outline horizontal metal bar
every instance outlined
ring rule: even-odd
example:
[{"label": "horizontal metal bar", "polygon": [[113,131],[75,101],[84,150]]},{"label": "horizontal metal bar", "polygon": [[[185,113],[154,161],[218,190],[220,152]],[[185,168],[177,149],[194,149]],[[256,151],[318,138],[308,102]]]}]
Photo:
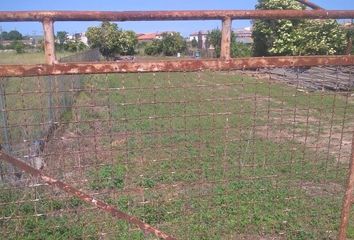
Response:
[{"label": "horizontal metal bar", "polygon": [[75,63],[61,63],[50,65],[41,64],[37,65],[0,65],[0,77],[14,77],[37,76],[72,74],[93,74],[116,73],[152,72],[185,72],[205,70],[210,70],[217,71],[250,69],[280,67],[299,67],[322,66],[334,66],[339,65],[343,66],[354,65],[354,56],[348,55],[343,56],[309,56],[295,57],[291,56],[283,57],[263,57],[241,58],[237,58],[226,60],[217,59],[213,60],[192,60],[164,61],[160,60],[152,61],[138,61],[130,62],[126,61],[112,62]]},{"label": "horizontal metal bar", "polygon": [[27,173],[31,174],[34,177],[38,177],[44,182],[50,185],[58,188],[66,192],[79,198],[85,202],[91,205],[108,213],[117,218],[128,222],[137,226],[145,233],[150,233],[155,235],[156,237],[169,240],[175,240],[175,238],[170,236],[163,232],[155,228],[133,216],[125,213],[112,206],[85,193],[79,190],[72,186],[61,181],[48,176],[44,175],[42,171],[38,170],[18,159],[4,152],[0,150],[0,160],[3,160]]},{"label": "horizontal metal bar", "polygon": [[231,18],[232,19],[349,19],[354,18],[354,10],[318,10],[314,11],[310,10],[202,10],[198,11],[194,10],[190,11],[123,11],[119,12],[109,11],[0,11],[0,22],[31,21],[42,21],[47,18],[56,21],[145,21],[168,20],[211,20]]}]

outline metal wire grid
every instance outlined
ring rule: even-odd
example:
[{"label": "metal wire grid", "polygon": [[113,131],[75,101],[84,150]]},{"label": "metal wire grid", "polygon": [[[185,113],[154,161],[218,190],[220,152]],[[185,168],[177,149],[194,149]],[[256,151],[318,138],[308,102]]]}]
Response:
[{"label": "metal wire grid", "polygon": [[[292,86],[285,84],[270,74],[255,72],[205,72],[192,73],[126,74],[48,77],[8,79],[5,88],[7,126],[12,154],[23,159],[34,140],[43,139],[47,143],[41,157],[45,163],[44,172],[95,196],[181,239],[252,239],[260,237],[272,239],[302,239],[335,238],[339,222],[341,204],[350,155],[354,116],[351,84],[346,91],[307,91],[303,86],[300,70],[291,78]],[[51,188],[24,174],[18,178],[6,164],[2,169],[1,202],[1,225],[3,237],[7,239],[22,239],[30,236],[34,238],[133,239],[149,238],[134,227],[113,219],[107,215],[85,205],[78,199]],[[337,67],[337,73],[332,82],[339,85],[344,82]],[[354,81],[350,71],[346,76],[349,83]]]}]

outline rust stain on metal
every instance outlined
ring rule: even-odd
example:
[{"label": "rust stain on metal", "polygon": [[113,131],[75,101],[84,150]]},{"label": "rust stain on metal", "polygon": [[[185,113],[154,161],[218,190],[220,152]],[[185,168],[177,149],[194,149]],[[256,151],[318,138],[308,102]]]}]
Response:
[{"label": "rust stain on metal", "polygon": [[148,233],[154,234],[156,237],[169,240],[174,240],[177,239],[143,222],[137,218],[133,216],[127,214],[111,206],[106,203],[91,196],[77,189],[72,186],[60,181],[45,175],[41,171],[34,168],[30,166],[18,159],[0,150],[0,159],[1,159],[9,163],[30,174],[35,177],[39,177],[40,179],[48,184],[59,188],[70,194],[74,195],[81,199],[87,203],[92,205],[104,211],[109,213],[113,216],[119,219],[124,220],[139,227],[143,232]]},{"label": "rust stain on metal", "polygon": [[354,202],[353,193],[354,195],[354,135],[353,133],[352,144],[352,151],[351,160],[348,178],[347,186],[345,194],[343,201],[341,217],[341,221],[338,238],[340,240],[345,240],[347,235],[347,231],[349,223],[350,214],[351,208],[351,206]]},{"label": "rust stain on metal", "polygon": [[343,66],[354,65],[354,56],[347,55],[341,56],[314,56],[292,57],[268,57],[246,58],[237,58],[225,60],[218,59],[208,60],[194,60],[162,61],[146,61],[124,62],[105,62],[83,63],[61,63],[50,65],[46,64],[32,65],[0,65],[0,77],[13,77],[36,76],[71,74],[93,74],[116,73],[152,72],[174,72],[191,71],[210,70],[219,71],[234,70],[251,69],[275,67],[299,67],[322,66],[336,66],[341,65]]},{"label": "rust stain on metal", "polygon": [[234,19],[303,19],[307,18],[330,19],[349,19],[354,18],[354,10],[319,10],[314,11],[310,10],[202,10],[198,11],[194,10],[180,11],[123,11],[119,12],[113,11],[0,11],[0,21],[4,22],[9,21],[42,21],[46,18],[50,18],[54,21],[145,21],[168,20],[221,20],[227,17]]}]

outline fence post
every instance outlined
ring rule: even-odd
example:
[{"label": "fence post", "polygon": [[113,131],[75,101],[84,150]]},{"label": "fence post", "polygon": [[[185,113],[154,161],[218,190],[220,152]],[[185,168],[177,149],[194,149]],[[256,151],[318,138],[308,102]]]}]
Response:
[{"label": "fence post", "polygon": [[222,31],[221,48],[220,57],[225,60],[230,59],[231,57],[231,51],[230,53],[231,45],[231,31],[232,21],[230,17],[226,17],[228,18],[223,19],[222,24]]},{"label": "fence post", "polygon": [[45,58],[47,64],[52,64],[56,63],[55,45],[54,28],[54,23],[52,19],[46,18],[43,21],[44,38],[44,42]]},{"label": "fence post", "polygon": [[343,201],[341,217],[341,221],[338,238],[340,240],[346,240],[346,238],[349,222],[351,206],[354,202],[353,194],[354,192],[354,135],[353,133],[352,146],[352,150],[350,166],[349,170],[347,186],[345,194]]},{"label": "fence post", "polygon": [[[8,118],[6,110],[6,101],[5,90],[4,79],[0,79],[0,107],[1,123],[2,133],[3,131],[1,142],[2,140],[2,146],[5,151],[9,153],[11,152],[11,147],[9,137],[10,135],[8,125]],[[4,182],[4,169],[3,164],[0,160],[0,180]]]}]

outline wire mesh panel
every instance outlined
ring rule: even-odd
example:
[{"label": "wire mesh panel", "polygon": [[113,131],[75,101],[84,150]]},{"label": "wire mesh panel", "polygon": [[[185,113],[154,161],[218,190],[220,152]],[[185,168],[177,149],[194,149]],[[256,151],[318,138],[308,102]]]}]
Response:
[{"label": "wire mesh panel", "polygon": [[[189,73],[152,73],[118,74],[32,78],[9,78],[4,85],[3,97],[6,101],[3,113],[7,120],[2,122],[2,128],[9,134],[8,151],[51,176],[63,181],[151,224],[179,239],[334,239],[338,231],[341,205],[351,152],[352,133],[354,129],[353,67],[318,68],[308,69],[260,69],[256,71],[239,71],[219,72],[205,71]],[[155,239],[141,232],[134,226],[115,219],[85,204],[80,200],[6,165],[2,165],[0,224],[3,239]],[[354,232],[353,223],[349,228],[349,235]]]}]

